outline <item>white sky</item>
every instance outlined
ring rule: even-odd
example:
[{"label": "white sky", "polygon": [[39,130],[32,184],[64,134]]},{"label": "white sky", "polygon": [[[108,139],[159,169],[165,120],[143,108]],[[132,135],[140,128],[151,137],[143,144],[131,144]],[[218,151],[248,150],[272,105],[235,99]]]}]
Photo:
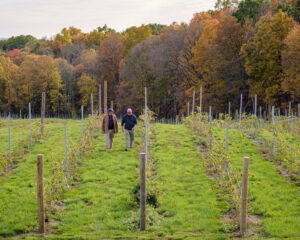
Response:
[{"label": "white sky", "polygon": [[151,23],[171,24],[173,22],[189,22],[195,12],[205,11],[213,8],[216,0],[0,0],[0,37],[7,37],[16,36],[22,34],[30,34],[36,37],[40,38],[45,36],[50,37],[61,31],[62,28],[72,26],[82,29],[84,32],[88,32],[98,27],[106,24],[110,27],[120,31],[124,30],[128,27]]}]

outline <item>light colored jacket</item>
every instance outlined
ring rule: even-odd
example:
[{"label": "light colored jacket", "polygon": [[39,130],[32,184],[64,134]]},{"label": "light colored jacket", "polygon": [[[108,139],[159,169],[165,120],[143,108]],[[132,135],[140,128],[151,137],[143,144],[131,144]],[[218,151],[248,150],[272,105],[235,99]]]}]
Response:
[{"label": "light colored jacket", "polygon": [[[109,116],[107,113],[105,116],[104,114],[102,125],[102,133],[106,134],[107,132],[108,134],[109,120]],[[114,126],[114,133],[118,133],[118,124],[117,119],[115,114],[112,114],[113,118]]]}]

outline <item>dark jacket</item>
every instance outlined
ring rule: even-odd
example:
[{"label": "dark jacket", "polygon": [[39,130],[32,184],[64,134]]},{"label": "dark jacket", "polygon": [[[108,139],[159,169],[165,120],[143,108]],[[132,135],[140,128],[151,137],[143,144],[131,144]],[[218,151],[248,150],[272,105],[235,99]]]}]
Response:
[{"label": "dark jacket", "polygon": [[135,115],[133,114],[129,116],[128,114],[125,114],[122,119],[122,127],[125,123],[125,129],[128,130],[132,130],[132,129],[136,124],[137,126],[137,120]]},{"label": "dark jacket", "polygon": [[[106,133],[104,134],[108,133],[109,121],[109,117],[107,113],[105,116],[104,114],[102,125],[102,133]],[[113,116],[114,126],[114,133],[118,133],[118,124],[117,119],[115,114],[111,115]]]}]

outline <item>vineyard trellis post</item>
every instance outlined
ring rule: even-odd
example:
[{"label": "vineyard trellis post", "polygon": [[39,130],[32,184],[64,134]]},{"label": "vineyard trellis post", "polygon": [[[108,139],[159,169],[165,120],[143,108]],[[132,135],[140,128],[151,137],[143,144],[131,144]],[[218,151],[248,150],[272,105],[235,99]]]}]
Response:
[{"label": "vineyard trellis post", "polygon": [[200,88],[200,122],[202,119],[202,85]]},{"label": "vineyard trellis post", "polygon": [[194,115],[195,101],[195,91],[193,91],[193,97],[192,110],[192,122],[194,119]]},{"label": "vineyard trellis post", "polygon": [[107,81],[104,81],[104,114],[107,114]]},{"label": "vineyard trellis post", "polygon": [[43,135],[44,131],[44,126],[45,110],[45,106],[46,96],[45,92],[42,92],[42,99],[41,114],[41,135]]},{"label": "vineyard trellis post", "polygon": [[255,94],[255,102],[254,115],[257,116],[257,94]]},{"label": "vineyard trellis post", "polygon": [[260,120],[259,119],[260,122],[260,127],[262,127],[262,110],[261,106],[259,107],[260,111],[260,118],[259,116]]},{"label": "vineyard trellis post", "polygon": [[244,235],[247,231],[247,210],[248,192],[248,180],[249,162],[249,157],[244,157],[243,167],[242,184],[242,188],[241,205],[241,209],[240,226],[240,230],[242,235]]},{"label": "vineyard trellis post", "polygon": [[289,106],[288,115],[288,130],[290,126],[290,122],[291,110],[291,102],[289,102]]},{"label": "vineyard trellis post", "polygon": [[147,89],[145,86],[145,131],[146,129],[145,138],[145,147],[146,159],[146,163],[148,159],[148,114],[147,99]]},{"label": "vineyard trellis post", "polygon": [[38,154],[37,157],[37,194],[38,212],[38,232],[41,233],[45,233],[45,218],[44,199],[44,192],[43,179],[44,175],[43,170],[43,156],[42,154]]},{"label": "vineyard trellis post", "polygon": [[84,107],[85,106],[81,105],[81,122],[82,128],[81,126],[82,134],[82,139],[84,139],[84,115],[83,117],[84,113]]},{"label": "vineyard trellis post", "polygon": [[211,111],[211,106],[209,106],[209,146],[211,146],[211,124],[212,120],[211,115],[212,114]]},{"label": "vineyard trellis post", "polygon": [[145,231],[146,229],[146,168],[145,153],[140,153],[140,231]]},{"label": "vineyard trellis post", "polygon": [[275,137],[275,123],[274,110],[274,106],[272,106],[272,120],[273,136],[273,155],[275,160],[276,158],[276,144],[275,140],[276,142]]},{"label": "vineyard trellis post", "polygon": [[[226,129],[225,144],[225,153],[227,153],[228,147],[228,131],[229,125],[227,122]],[[227,170],[227,163],[228,162],[224,161],[224,171],[226,174]]]},{"label": "vineyard trellis post", "polygon": [[67,138],[67,133],[66,124],[64,124],[64,131],[65,145],[65,149],[66,165],[66,177],[67,175],[66,183],[68,186],[69,178],[69,173],[68,158],[68,153]]},{"label": "vineyard trellis post", "polygon": [[32,145],[32,126],[31,111],[31,104],[29,101],[29,117],[30,131],[30,145]]},{"label": "vineyard trellis post", "polygon": [[98,112],[99,116],[102,114],[101,103],[101,84],[99,84],[99,99],[98,108],[99,114]]},{"label": "vineyard trellis post", "polygon": [[11,114],[9,111],[8,118],[8,131],[9,145],[9,156],[11,153]]},{"label": "vineyard trellis post", "polygon": [[93,106],[93,93],[91,93],[91,111],[92,119],[94,119],[94,115]]},{"label": "vineyard trellis post", "polygon": [[241,125],[242,113],[242,95],[241,93],[240,101],[240,105],[239,118],[239,131],[241,129]]}]

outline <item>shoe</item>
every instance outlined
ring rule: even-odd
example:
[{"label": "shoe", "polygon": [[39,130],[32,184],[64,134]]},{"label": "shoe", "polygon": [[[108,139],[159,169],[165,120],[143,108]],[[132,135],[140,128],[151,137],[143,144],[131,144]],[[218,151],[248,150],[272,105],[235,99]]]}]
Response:
[{"label": "shoe", "polygon": [[128,151],[127,147],[126,149],[125,147],[125,151]]}]

